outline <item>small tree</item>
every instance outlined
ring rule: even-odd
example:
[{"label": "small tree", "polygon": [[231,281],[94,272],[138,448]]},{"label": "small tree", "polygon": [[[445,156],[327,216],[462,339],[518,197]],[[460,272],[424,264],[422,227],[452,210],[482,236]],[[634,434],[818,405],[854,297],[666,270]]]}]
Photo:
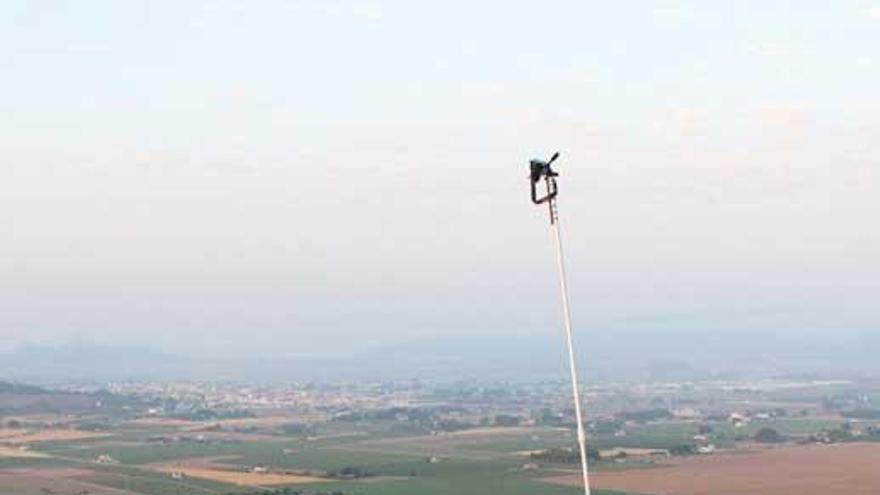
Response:
[{"label": "small tree", "polygon": [[768,427],[762,427],[753,437],[756,442],[763,443],[778,443],[783,441],[784,439],[775,429]]},{"label": "small tree", "polygon": [[495,416],[495,423],[497,426],[508,427],[512,427],[519,426],[521,421],[519,417],[504,414],[500,414]]},{"label": "small tree", "polygon": [[669,448],[670,454],[676,456],[685,456],[694,455],[698,452],[694,445],[686,444],[679,444],[681,445],[676,445]]}]

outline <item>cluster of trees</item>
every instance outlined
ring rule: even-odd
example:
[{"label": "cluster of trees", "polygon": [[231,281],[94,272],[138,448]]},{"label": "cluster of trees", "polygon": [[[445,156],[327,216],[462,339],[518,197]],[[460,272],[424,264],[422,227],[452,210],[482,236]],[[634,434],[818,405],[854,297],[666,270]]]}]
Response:
[{"label": "cluster of trees", "polygon": [[650,409],[638,411],[624,412],[618,413],[616,416],[620,419],[626,421],[634,421],[640,423],[644,423],[672,418],[672,414],[666,408],[658,408],[654,409]]},{"label": "cluster of trees", "polygon": [[785,438],[779,432],[772,428],[768,427],[763,427],[756,432],[753,438],[756,442],[763,443],[780,443],[785,441]]},{"label": "cluster of trees", "polygon": [[[825,430],[812,434],[807,437],[798,439],[798,443],[825,443],[827,444],[848,442],[860,440],[880,440],[880,426],[868,426],[860,433],[854,432],[852,423],[844,423],[836,428]],[[756,432],[751,438],[755,441],[761,443],[781,443],[789,439],[771,427],[763,427]]]},{"label": "cluster of trees", "polygon": [[559,426],[563,424],[564,415],[553,410],[549,408],[544,408],[537,412],[536,417],[538,424],[546,426]]},{"label": "cluster of trees", "polygon": [[624,422],[620,420],[599,420],[589,424],[588,427],[590,431],[598,434],[604,434],[608,435],[613,434],[622,429],[624,425]]},{"label": "cluster of trees", "polygon": [[848,442],[857,440],[859,437],[854,434],[852,430],[852,427],[848,422],[836,428],[815,434],[809,436],[808,441],[812,443],[824,443],[828,444]]},{"label": "cluster of trees", "polygon": [[281,428],[282,432],[287,435],[305,436],[309,435],[313,435],[317,432],[317,428],[313,425],[301,423],[288,423],[282,425]]},{"label": "cluster of trees", "polygon": [[439,420],[436,424],[436,430],[448,432],[460,431],[474,428],[476,426],[474,424],[469,422],[452,419],[445,419]]},{"label": "cluster of trees", "polygon": [[[534,452],[530,454],[530,459],[535,462],[567,464],[574,464],[580,462],[579,450],[575,448],[554,448],[538,452]],[[601,455],[599,450],[592,447],[588,447],[587,452],[587,458],[591,461],[597,461],[601,459]]]},{"label": "cluster of trees", "polygon": [[858,410],[847,411],[841,412],[841,415],[846,418],[854,419],[867,420],[873,420],[880,419],[880,409],[856,409]]},{"label": "cluster of trees", "polygon": [[348,466],[340,469],[329,471],[327,473],[327,477],[338,479],[359,479],[374,476],[376,474],[364,468],[353,466]]},{"label": "cluster of trees", "polygon": [[395,421],[394,430],[410,433],[426,433],[430,431],[444,431],[448,432],[465,430],[479,426],[470,422],[453,419],[438,417],[451,411],[449,407],[430,408],[415,408],[393,407],[366,411],[350,411],[334,416],[333,421],[342,422],[383,421]]},{"label": "cluster of trees", "polygon": [[193,421],[207,421],[225,419],[233,419],[250,418],[255,417],[254,412],[247,410],[216,410],[203,408],[187,412],[178,412],[169,416],[177,419],[181,419]]},{"label": "cluster of trees", "polygon": [[[10,419],[5,422],[5,426],[7,428],[14,429],[18,429],[22,427],[22,422],[16,419]],[[0,424],[0,428],[4,426],[3,424]]]},{"label": "cluster of trees", "polygon": [[[523,418],[519,416],[507,414],[499,414],[492,417],[483,417],[475,422],[462,420],[443,416],[451,412],[457,412],[465,410],[442,406],[435,408],[415,408],[395,407],[364,411],[348,411],[334,416],[333,421],[342,422],[393,421],[397,423],[393,428],[398,431],[405,431],[411,433],[426,433],[430,431],[453,432],[491,425],[506,427],[514,427],[522,424]],[[543,417],[549,422],[558,423],[562,420],[547,409]],[[289,434],[296,434],[292,430]]]},{"label": "cluster of trees", "polygon": [[691,444],[678,444],[680,445],[675,445],[669,448],[669,453],[674,456],[686,456],[695,455],[699,453],[696,446]]},{"label": "cluster of trees", "polygon": [[870,426],[865,429],[865,434],[869,439],[874,440],[880,441],[880,426]]},{"label": "cluster of trees", "polygon": [[861,394],[850,392],[831,395],[822,400],[823,408],[827,411],[847,411],[858,410],[870,405],[870,398]]},{"label": "cluster of trees", "polygon": [[350,411],[333,417],[333,421],[344,422],[375,421],[400,420],[423,423],[427,423],[431,422],[434,416],[434,412],[428,408],[415,408],[394,407],[364,411]]},{"label": "cluster of trees", "polygon": [[110,431],[112,427],[111,423],[107,421],[95,420],[90,420],[79,423],[76,427],[76,429],[81,431],[98,432]]},{"label": "cluster of trees", "polygon": [[495,416],[494,421],[495,426],[512,427],[519,426],[521,422],[521,418],[517,416],[508,415],[504,414],[500,414]]}]

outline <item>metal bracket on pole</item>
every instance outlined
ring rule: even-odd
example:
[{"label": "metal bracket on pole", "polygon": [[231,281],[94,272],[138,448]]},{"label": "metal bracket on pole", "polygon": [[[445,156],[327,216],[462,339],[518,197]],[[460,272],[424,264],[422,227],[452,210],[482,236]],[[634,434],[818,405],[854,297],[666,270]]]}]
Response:
[{"label": "metal bracket on pole", "polygon": [[[555,198],[557,194],[557,189],[555,179],[559,174],[551,169],[551,165],[559,156],[558,151],[547,162],[535,159],[530,160],[530,171],[531,193],[532,201],[536,204],[541,204]],[[537,197],[537,183],[544,177],[547,187],[547,191],[546,195],[540,198]]]},{"label": "metal bracket on pole", "polygon": [[[558,173],[551,169],[551,165],[559,156],[558,151],[547,162],[535,159],[530,161],[530,173],[531,195],[532,202],[537,205],[548,203],[551,225],[556,223],[555,201],[558,191],[556,180]],[[544,196],[538,198],[538,183],[543,179],[545,183],[546,191]]]},{"label": "metal bracket on pole", "polygon": [[[530,161],[531,198],[533,203],[539,205],[547,202],[549,211],[551,227],[554,235],[557,257],[565,332],[572,386],[572,394],[575,411],[575,418],[577,425],[577,438],[580,456],[584,489],[585,495],[590,495],[586,441],[577,372],[572,332],[567,283],[556,199],[558,194],[556,179],[559,175],[549,167],[559,156],[558,151],[547,162],[534,159]],[[546,195],[537,198],[537,185],[543,178],[546,188]]]}]

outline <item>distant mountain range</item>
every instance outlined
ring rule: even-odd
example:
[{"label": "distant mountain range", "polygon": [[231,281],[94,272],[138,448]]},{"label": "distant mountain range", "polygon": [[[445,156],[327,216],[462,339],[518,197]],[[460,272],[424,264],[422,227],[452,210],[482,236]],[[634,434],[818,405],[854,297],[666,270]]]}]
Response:
[{"label": "distant mountain range", "polygon": [[[348,357],[270,355],[235,358],[194,358],[148,349],[79,344],[56,347],[27,347],[0,353],[0,380],[42,384],[65,382],[97,382],[131,380],[206,380],[238,382],[304,382],[308,381],[433,379],[542,380],[566,377],[562,335],[549,334],[523,337],[491,337],[487,336],[436,338],[370,350]],[[581,334],[577,340],[583,374],[588,381],[655,381],[793,376],[814,377],[880,375],[880,334],[817,335],[688,332],[656,333]]]}]

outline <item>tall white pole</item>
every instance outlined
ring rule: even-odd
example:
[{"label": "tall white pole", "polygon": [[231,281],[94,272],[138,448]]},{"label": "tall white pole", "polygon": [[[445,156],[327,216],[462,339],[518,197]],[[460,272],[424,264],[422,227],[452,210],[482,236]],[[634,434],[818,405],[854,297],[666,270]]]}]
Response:
[{"label": "tall white pole", "polygon": [[583,419],[572,332],[568,293],[560,226],[555,198],[551,198],[549,204],[551,220],[551,228],[553,232],[556,247],[564,321],[567,346],[574,404],[577,427],[577,437],[580,454],[584,491],[585,495],[590,495],[586,441]]}]

